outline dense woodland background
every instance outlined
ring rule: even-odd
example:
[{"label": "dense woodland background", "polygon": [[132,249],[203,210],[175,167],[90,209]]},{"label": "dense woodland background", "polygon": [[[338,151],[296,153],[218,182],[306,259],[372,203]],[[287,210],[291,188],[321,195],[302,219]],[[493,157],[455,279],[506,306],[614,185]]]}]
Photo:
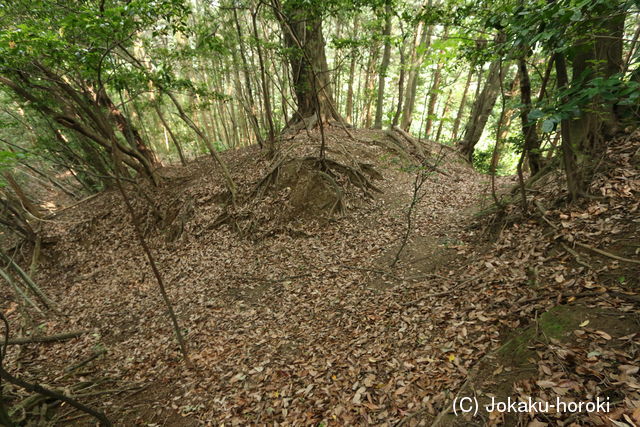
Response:
[{"label": "dense woodland background", "polygon": [[[0,3],[0,215],[1,233],[0,271],[8,300],[0,305],[9,314],[31,317],[58,310],[50,297],[53,279],[64,263],[48,257],[57,241],[52,232],[61,212],[89,203],[105,191],[118,196],[74,218],[92,224],[78,233],[93,233],[114,208],[120,214],[112,230],[124,231],[141,246],[133,252],[158,288],[180,349],[190,370],[188,337],[180,323],[182,308],[174,309],[164,281],[173,275],[162,252],[174,250],[157,243],[146,218],[153,217],[157,228],[170,227],[168,241],[179,241],[191,218],[210,219],[204,231],[223,227],[241,238],[270,238],[290,226],[266,233],[262,227],[268,222],[256,206],[281,214],[281,205],[268,205],[271,189],[289,191],[294,205],[299,184],[305,182],[304,207],[342,218],[361,209],[353,193],[374,200],[379,193],[406,195],[393,237],[379,246],[395,245],[387,265],[393,270],[403,266],[402,252],[430,252],[413,246],[413,232],[423,224],[419,206],[441,209],[449,192],[452,221],[473,222],[455,212],[480,206],[489,230],[523,230],[533,212],[544,220],[542,226],[559,233],[568,222],[601,214],[605,187],[621,191],[620,214],[629,228],[637,222],[637,173],[638,139],[633,135],[640,122],[639,2],[619,0],[429,0],[425,1],[207,0],[19,0]],[[621,283],[637,278],[637,251],[621,253],[555,236],[584,269],[566,276],[575,282],[597,279],[586,272],[597,269],[574,251],[578,247],[630,267],[615,278]],[[4,381],[59,402],[65,392],[41,390],[2,369]],[[195,190],[196,203],[211,199],[207,185],[216,185],[217,210],[197,212],[181,196]],[[626,168],[627,190],[603,184],[612,164]],[[419,413],[413,403],[401,410],[391,409],[376,421]],[[357,144],[383,144],[387,154],[361,154]],[[10,424],[20,411],[3,409],[0,387],[0,423]],[[555,300],[557,293],[543,297],[518,295],[525,304]],[[530,281],[538,280],[538,267],[519,265]],[[108,423],[103,415],[74,401],[69,404]],[[429,413],[445,410],[445,397],[430,403]],[[395,190],[375,183],[382,177],[402,185]],[[558,226],[543,205],[553,201]],[[195,185],[178,188],[188,171]],[[551,276],[560,285],[566,279],[557,269]],[[389,167],[401,170],[404,177],[380,170]],[[25,337],[35,335],[24,324],[19,329]],[[86,219],[104,208],[102,219]],[[639,416],[630,403],[627,417]],[[363,423],[374,419],[354,418],[348,422]],[[307,418],[317,423],[329,415]],[[445,181],[430,184],[435,174]],[[470,284],[478,276],[457,281]],[[8,350],[0,347],[0,363]],[[587,215],[566,213],[575,208]],[[285,214],[303,218],[299,211]]]},{"label": "dense woodland background", "polygon": [[[15,2],[2,9],[2,137],[5,178],[20,183],[28,179],[37,185],[62,187],[75,196],[113,185],[112,138],[129,168],[152,177],[156,165],[187,161],[205,153],[254,144],[276,151],[276,138],[284,127],[311,116],[316,109],[343,125],[380,128],[396,125],[418,137],[458,146],[480,171],[513,174],[517,165],[535,172],[561,153],[561,142],[572,151],[565,160],[568,169],[579,169],[601,140],[634,122],[638,89],[636,9],[633,2],[609,1],[559,2],[457,2],[433,1],[425,3],[325,2],[246,3],[157,1],[107,2]],[[54,174],[71,173],[75,181],[62,185]],[[572,196],[582,192],[584,177],[576,176]],[[561,138],[563,120],[568,134]]]}]

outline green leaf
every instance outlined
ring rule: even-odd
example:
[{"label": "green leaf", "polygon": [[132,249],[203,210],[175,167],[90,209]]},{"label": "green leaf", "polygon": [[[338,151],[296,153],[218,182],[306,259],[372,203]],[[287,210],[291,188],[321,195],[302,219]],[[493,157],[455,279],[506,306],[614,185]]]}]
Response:
[{"label": "green leaf", "polygon": [[535,120],[540,118],[544,116],[544,114],[541,110],[535,109],[534,108],[528,115],[528,119],[531,120]]},{"label": "green leaf", "polygon": [[555,127],[555,121],[550,119],[547,119],[543,121],[542,126],[541,128],[542,132],[547,133],[553,131]]}]

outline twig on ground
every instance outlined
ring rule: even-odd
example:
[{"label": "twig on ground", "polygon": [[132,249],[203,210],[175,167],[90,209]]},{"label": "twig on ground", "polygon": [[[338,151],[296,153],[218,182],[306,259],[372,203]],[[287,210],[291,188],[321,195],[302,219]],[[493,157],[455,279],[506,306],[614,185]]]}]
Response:
[{"label": "twig on ground", "polygon": [[[5,331],[4,343],[0,352],[0,378],[10,383],[25,389],[30,392],[35,393],[55,399],[66,403],[87,414],[91,415],[99,421],[101,425],[108,427],[112,425],[104,413],[95,410],[69,397],[57,392],[45,388],[37,384],[29,383],[18,378],[6,371],[3,365],[3,361],[9,341],[9,325],[8,321],[4,315],[0,312],[0,319],[4,323]],[[9,419],[10,425],[13,425]]]},{"label": "twig on ground", "polygon": [[106,353],[106,349],[101,349],[97,351],[96,351],[92,354],[86,358],[77,363],[66,368],[65,367],[65,372],[69,373],[79,368],[84,366],[95,359],[102,355]]},{"label": "twig on ground", "polygon": [[8,340],[7,345],[21,345],[35,343],[47,343],[52,342],[63,341],[74,338],[89,332],[85,330],[81,330],[79,331],[74,331],[62,333],[54,335],[46,336],[33,336],[21,337]]},{"label": "twig on ground", "polygon": [[390,267],[394,268],[398,262],[402,253],[406,246],[413,228],[413,221],[414,211],[419,202],[425,197],[426,192],[421,191],[433,171],[437,170],[437,166],[444,158],[441,152],[440,155],[436,160],[436,165],[431,165],[423,162],[418,166],[413,184],[412,198],[407,211],[407,225],[398,250]]},{"label": "twig on ground", "polygon": [[[640,264],[640,260],[636,260],[623,257],[601,249],[599,249],[583,243],[575,241],[569,243],[572,243],[583,248],[588,249],[599,254],[613,259],[629,263]],[[543,220],[553,228],[557,230],[560,228],[551,222],[546,216],[544,207],[537,201],[534,202],[539,211],[541,216]]]}]

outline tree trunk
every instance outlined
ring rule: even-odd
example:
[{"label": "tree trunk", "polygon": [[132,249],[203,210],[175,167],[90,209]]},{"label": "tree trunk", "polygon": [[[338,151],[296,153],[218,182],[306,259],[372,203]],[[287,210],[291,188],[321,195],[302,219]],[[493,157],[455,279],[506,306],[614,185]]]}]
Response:
[{"label": "tree trunk", "polygon": [[497,127],[496,140],[496,145],[491,163],[491,173],[495,174],[498,167],[501,156],[511,125],[512,120],[517,108],[511,107],[511,99],[516,95],[516,90],[520,85],[520,74],[519,70],[509,86],[509,92],[503,93],[503,105]]},{"label": "tree trunk", "polygon": [[[596,78],[608,79],[614,75],[621,72],[623,68],[622,47],[625,14],[618,13],[610,17],[604,17],[597,27],[593,36],[586,37],[573,47],[573,54],[570,58],[572,65],[572,74],[571,87],[584,87]],[[619,129],[618,119],[613,104],[596,97],[581,109],[580,116],[571,121],[571,136],[577,149],[588,156],[593,158],[603,151],[606,140],[612,137]]]},{"label": "tree trunk", "polygon": [[[582,196],[583,192],[582,178],[577,163],[577,157],[573,147],[571,118],[563,118],[561,122],[561,131],[562,139],[561,146],[563,162],[567,182],[567,186],[571,200],[575,200]],[[563,53],[559,52],[555,54],[555,63],[558,89],[565,92],[569,85],[567,71],[566,61]],[[562,101],[568,102],[566,95]]]},{"label": "tree trunk", "polygon": [[244,42],[241,28],[236,9],[234,6],[233,13],[238,41],[240,47],[239,51],[242,64],[246,95],[245,99],[248,107],[248,112],[249,120],[253,128],[256,139],[260,147],[263,147],[263,142],[257,117],[253,93],[250,77],[250,72],[246,56]]},{"label": "tree trunk", "polygon": [[[561,145],[570,199],[575,200],[586,194],[594,170],[594,166],[606,148],[606,141],[619,130],[619,122],[614,106],[598,97],[594,97],[581,107],[580,114],[576,118],[568,117],[564,118],[561,123],[562,141]],[[625,13],[617,13],[619,1],[613,1],[603,9],[593,35],[587,36],[574,45],[571,52],[572,74],[571,88],[578,89],[586,88],[594,79],[608,79],[623,70],[622,47]],[[556,53],[555,59],[558,88],[567,89],[569,84],[566,61],[563,53]]]},{"label": "tree trunk", "polygon": [[[439,87],[441,82],[442,68],[442,61],[438,61],[436,69],[433,76],[433,80],[429,95],[429,101],[427,109],[427,116],[425,128],[425,138],[429,138],[433,124],[433,120],[435,111],[435,107],[437,102],[439,91]],[[443,38],[447,39],[446,38],[448,34],[448,30],[446,27],[443,34]]]},{"label": "tree trunk", "polygon": [[378,51],[378,47],[375,42],[370,49],[369,58],[366,71],[364,94],[364,107],[365,115],[364,128],[370,128],[372,124],[372,119],[371,108],[374,94],[375,74],[375,65],[377,61]]},{"label": "tree trunk", "polygon": [[531,86],[529,74],[524,56],[519,59],[520,86],[521,102],[523,106],[520,111],[520,117],[522,124],[522,132],[524,139],[524,150],[526,154],[532,176],[536,174],[541,168],[542,157],[539,150],[540,144],[536,130],[535,123],[530,121],[529,116],[532,102],[531,97]]},{"label": "tree trunk", "polygon": [[405,58],[405,41],[404,38],[399,48],[400,64],[400,69],[398,81],[398,98],[396,111],[393,118],[392,123],[392,127],[397,126],[401,115],[403,105],[403,100],[405,77],[406,71],[404,66]]},{"label": "tree trunk", "polygon": [[297,104],[297,111],[288,124],[289,126],[313,117],[317,117],[316,124],[320,121],[325,123],[332,119],[342,121],[334,106],[332,91],[325,50],[325,43],[322,31],[322,18],[311,14],[297,6],[291,7],[286,11],[280,10],[279,6],[276,6],[276,13],[280,21],[284,37],[285,46],[290,50],[289,59],[292,74],[292,78]]},{"label": "tree trunk", "polygon": [[408,132],[412,121],[412,116],[415,104],[416,94],[420,71],[420,65],[425,54],[429,47],[433,26],[426,28],[421,21],[416,32],[414,45],[412,53],[411,67],[409,70],[403,110],[402,115],[402,121],[400,127]]},{"label": "tree trunk", "polygon": [[450,89],[445,100],[442,113],[441,114],[435,139],[436,142],[440,142],[440,140],[442,133],[446,117],[449,111],[450,106],[450,102],[453,90],[454,89]]},{"label": "tree trunk", "polygon": [[452,133],[451,140],[455,141],[458,135],[459,128],[466,104],[468,91],[469,90],[473,74],[473,68],[470,68],[465,85],[461,100],[454,123]]},{"label": "tree trunk", "polygon": [[[350,53],[351,57],[348,83],[346,105],[346,121],[349,123],[353,123],[353,106],[354,84],[355,77],[356,57],[356,51],[354,50]],[[357,34],[359,26],[359,21],[355,20],[354,25],[354,33]]]},{"label": "tree trunk", "polygon": [[181,119],[192,129],[205,145],[213,159],[219,166],[225,180],[225,185],[231,196],[232,205],[235,207],[236,199],[236,188],[235,183],[225,163],[203,131],[197,126],[193,122],[188,116],[175,96],[170,92],[164,91],[173,103],[176,108]]},{"label": "tree trunk", "polygon": [[493,109],[499,93],[500,83],[500,79],[501,57],[491,63],[486,80],[485,84],[480,94],[474,102],[471,115],[466,125],[464,137],[460,144],[461,152],[471,163],[475,146],[479,142],[489,117]]},{"label": "tree trunk", "polygon": [[266,121],[268,125],[268,131],[267,146],[269,156],[273,155],[275,151],[275,128],[273,122],[273,115],[271,103],[271,97],[267,80],[266,75],[264,60],[261,47],[258,41],[259,41],[257,26],[257,20],[258,8],[252,11],[252,25],[258,56],[262,89],[263,99],[265,110]]},{"label": "tree trunk", "polygon": [[390,40],[392,25],[392,12],[390,4],[385,5],[385,25],[383,33],[384,41],[384,48],[382,61],[380,67],[377,98],[376,103],[376,108],[374,128],[378,129],[382,129],[382,122],[385,86],[385,81],[390,60],[391,48],[391,38]]},{"label": "tree trunk", "polygon": [[110,116],[115,123],[117,128],[133,149],[137,150],[147,161],[151,167],[155,168],[160,164],[152,149],[146,145],[136,128],[131,124],[129,119],[119,110],[107,94],[105,90],[102,90],[96,97],[97,104],[108,109]]},{"label": "tree trunk", "polygon": [[22,206],[27,212],[33,216],[38,219],[42,218],[42,214],[36,206],[26,195],[18,183],[8,171],[2,172],[2,174],[9,185],[13,190],[16,195]]}]

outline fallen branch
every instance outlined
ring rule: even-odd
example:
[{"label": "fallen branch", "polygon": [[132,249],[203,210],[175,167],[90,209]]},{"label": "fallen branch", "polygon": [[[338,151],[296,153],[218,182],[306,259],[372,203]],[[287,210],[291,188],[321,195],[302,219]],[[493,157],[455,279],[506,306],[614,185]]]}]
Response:
[{"label": "fallen branch", "polygon": [[408,163],[412,163],[412,160],[408,152],[404,147],[399,137],[391,130],[386,130],[385,135],[389,137],[388,139],[390,142],[383,140],[376,141],[381,144],[386,148],[397,153],[402,159]]},{"label": "fallen branch", "polygon": [[102,194],[102,192],[98,192],[91,195],[73,204],[59,209],[53,213],[45,217],[44,219],[52,219],[54,218],[64,211],[71,209],[91,200]]},{"label": "fallen branch", "polygon": [[56,307],[55,303],[45,295],[45,293],[38,287],[27,273],[23,269],[1,250],[0,251],[0,256],[17,274],[23,281],[26,285],[36,296],[43,304],[47,308],[52,310],[57,314],[62,314]]},{"label": "fallen branch", "polygon": [[400,134],[404,139],[410,143],[422,159],[423,158],[425,157],[425,153],[423,147],[420,143],[421,142],[417,141],[410,135],[398,126],[394,126],[393,125],[392,130]]},{"label": "fallen branch", "polygon": [[83,330],[79,331],[75,331],[69,332],[48,336],[35,336],[21,337],[8,340],[7,345],[19,345],[35,343],[43,343],[63,341],[74,338],[89,332],[90,331]]},{"label": "fallen branch", "polygon": [[591,265],[582,260],[582,257],[574,250],[565,244],[565,243],[561,242],[561,246],[569,253],[574,256],[575,259],[577,263],[590,270],[595,270]]},{"label": "fallen branch", "polygon": [[[616,255],[607,251],[593,247],[589,245],[575,241],[571,242],[568,242],[592,251],[604,256],[617,260],[630,263],[640,264],[640,260],[631,259]],[[536,200],[534,203],[539,211],[543,220],[553,228],[557,230],[560,228],[551,222],[546,216],[544,207]]]},{"label": "fallen branch", "polygon": [[95,359],[102,355],[106,353],[106,349],[103,349],[96,351],[88,357],[75,364],[65,368],[65,372],[69,373],[84,366]]},{"label": "fallen branch", "polygon": [[586,249],[588,249],[599,254],[610,258],[629,263],[640,264],[640,260],[636,260],[623,257],[614,254],[579,242],[573,242],[577,245]]},{"label": "fallen branch", "polygon": [[[9,325],[8,321],[4,315],[0,312],[0,319],[4,324],[4,341],[0,351],[0,379],[20,387],[30,392],[35,393],[64,402],[74,407],[83,412],[92,416],[99,421],[102,426],[111,427],[111,423],[104,413],[95,410],[79,402],[74,399],[52,390],[43,387],[38,384],[29,383],[13,375],[6,371],[3,365],[3,360],[6,353],[6,348],[9,342]],[[6,423],[10,426],[14,425],[10,418]],[[8,418],[7,414],[2,413],[1,415]]]}]

